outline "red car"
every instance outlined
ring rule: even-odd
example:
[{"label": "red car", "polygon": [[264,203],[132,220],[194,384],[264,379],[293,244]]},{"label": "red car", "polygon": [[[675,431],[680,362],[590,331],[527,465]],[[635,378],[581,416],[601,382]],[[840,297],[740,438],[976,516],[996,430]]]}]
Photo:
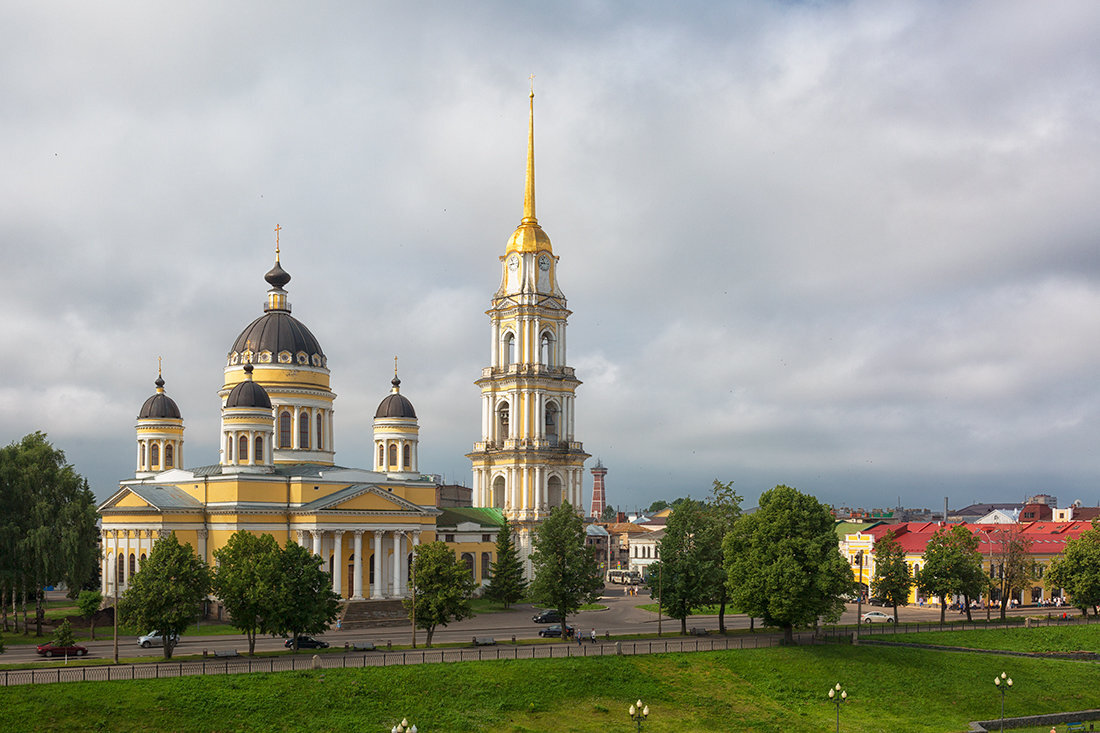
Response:
[{"label": "red car", "polygon": [[82,656],[87,655],[88,651],[85,647],[75,644],[71,646],[58,646],[51,642],[36,646],[37,653],[46,657],[63,656]]}]

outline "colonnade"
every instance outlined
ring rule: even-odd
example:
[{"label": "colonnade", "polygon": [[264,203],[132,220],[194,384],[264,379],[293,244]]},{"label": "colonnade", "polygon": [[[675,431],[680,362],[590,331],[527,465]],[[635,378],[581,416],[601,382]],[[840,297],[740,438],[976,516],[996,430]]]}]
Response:
[{"label": "colonnade", "polygon": [[[342,529],[300,529],[296,531],[297,543],[323,559],[323,567],[332,571],[332,591],[343,597],[352,600],[405,598],[409,592],[409,556],[420,542],[420,530],[395,529]],[[373,566],[364,565],[364,557],[373,559]]]},{"label": "colonnade", "polygon": [[[166,536],[171,531],[160,528],[146,527],[118,529],[103,529],[101,535],[102,548],[101,569],[101,593],[106,597],[113,597],[117,586],[119,594],[125,591],[133,574],[139,571],[144,560],[149,555],[156,540]],[[198,529],[199,556],[205,558],[208,532],[204,529]],[[121,568],[119,562],[122,557]]]}]

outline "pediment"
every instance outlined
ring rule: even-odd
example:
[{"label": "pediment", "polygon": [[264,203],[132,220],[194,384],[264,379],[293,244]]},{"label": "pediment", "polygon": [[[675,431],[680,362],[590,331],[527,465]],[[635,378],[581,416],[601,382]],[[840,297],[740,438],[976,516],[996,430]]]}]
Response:
[{"label": "pediment", "polygon": [[413,503],[391,492],[371,484],[355,484],[332,494],[296,508],[291,512],[297,514],[322,512],[328,514],[349,512],[354,513],[368,513],[433,515],[439,512],[433,507],[424,507]]}]

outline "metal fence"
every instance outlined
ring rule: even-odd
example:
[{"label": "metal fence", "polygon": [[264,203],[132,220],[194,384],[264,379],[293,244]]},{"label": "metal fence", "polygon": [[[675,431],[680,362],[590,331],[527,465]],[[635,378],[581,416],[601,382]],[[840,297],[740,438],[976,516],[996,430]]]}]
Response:
[{"label": "metal fence", "polygon": [[[868,623],[861,624],[859,628],[859,636],[868,638],[894,634],[939,631],[966,631],[1022,628],[1026,626],[1035,627],[1077,625],[1100,623],[1100,618],[1093,616],[1087,617],[1066,613],[1064,619],[1062,611],[1046,613],[1045,617],[1037,615],[1028,617],[1008,617],[1003,621],[994,615],[988,622],[974,614],[974,621],[948,621],[942,624],[940,622]],[[832,627],[822,630],[819,635],[835,640],[850,638],[856,630],[854,625]]]},{"label": "metal fence", "polygon": [[[769,633],[749,636],[705,636],[693,638],[587,642],[580,645],[569,643],[534,645],[512,645],[394,651],[351,652],[342,654],[298,655],[220,660],[212,659],[185,662],[63,667],[4,671],[1,678],[3,686],[51,683],[169,678],[198,675],[284,672],[313,669],[316,665],[323,669],[377,667],[402,665],[514,659],[532,659],[666,653],[681,653],[773,647],[781,644],[781,636]],[[798,644],[835,643],[821,636],[805,633],[795,635]]]}]

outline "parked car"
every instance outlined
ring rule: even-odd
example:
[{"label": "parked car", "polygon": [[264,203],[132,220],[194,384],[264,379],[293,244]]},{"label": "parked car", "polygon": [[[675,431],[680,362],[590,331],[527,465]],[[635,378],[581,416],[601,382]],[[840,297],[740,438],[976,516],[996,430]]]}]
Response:
[{"label": "parked car", "polygon": [[74,644],[70,646],[61,646],[55,645],[52,641],[47,643],[41,644],[36,647],[37,653],[46,657],[63,656],[85,656],[88,652],[87,648],[83,646]]},{"label": "parked car", "polygon": [[560,623],[562,619],[556,609],[548,609],[540,612],[533,617],[534,623],[544,624],[549,623]]},{"label": "parked car", "polygon": [[[562,624],[554,624],[543,629],[540,629],[538,633],[540,637],[561,637],[562,633]],[[566,624],[566,632],[567,636],[571,636],[575,631],[575,627]]]},{"label": "parked car", "polygon": [[[320,649],[328,648],[329,644],[323,640],[308,636],[297,636],[297,645],[299,649],[311,648]],[[292,648],[294,645],[294,638],[288,638],[283,645],[287,648]]]},{"label": "parked car", "polygon": [[[138,638],[137,643],[143,648],[149,648],[155,646],[159,647],[164,645],[165,637],[160,631],[153,631]],[[173,647],[179,644],[179,635],[174,633],[171,637],[171,643]]]},{"label": "parked car", "polygon": [[895,620],[891,615],[878,611],[872,611],[863,614],[862,619],[864,623],[882,622],[891,623]]},{"label": "parked car", "polygon": [[867,604],[871,606],[880,606],[884,607],[890,605],[885,599],[874,597],[867,600]]}]

